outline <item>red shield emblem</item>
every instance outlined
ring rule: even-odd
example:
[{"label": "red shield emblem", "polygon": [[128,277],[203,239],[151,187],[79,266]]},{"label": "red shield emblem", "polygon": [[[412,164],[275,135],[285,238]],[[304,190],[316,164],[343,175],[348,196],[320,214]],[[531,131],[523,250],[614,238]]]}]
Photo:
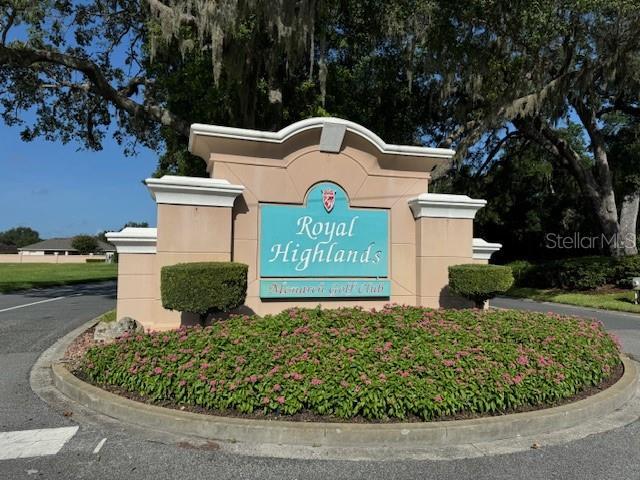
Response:
[{"label": "red shield emblem", "polygon": [[329,213],[331,212],[334,206],[335,202],[335,190],[329,189],[325,189],[327,190],[322,190],[322,199],[325,210]]}]

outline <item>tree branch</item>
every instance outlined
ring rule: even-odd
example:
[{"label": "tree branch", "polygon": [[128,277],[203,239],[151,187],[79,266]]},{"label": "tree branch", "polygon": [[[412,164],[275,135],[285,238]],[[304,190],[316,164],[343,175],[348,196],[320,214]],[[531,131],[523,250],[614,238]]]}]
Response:
[{"label": "tree branch", "polygon": [[514,124],[523,134],[543,147],[564,164],[569,166],[573,172],[576,179],[585,194],[594,199],[600,199],[600,192],[596,181],[591,171],[584,165],[582,157],[573,149],[569,143],[550,128],[544,120],[538,118],[536,122],[519,119],[514,120]]},{"label": "tree branch", "polygon": [[516,137],[520,136],[522,132],[516,130],[506,134],[502,139],[501,138],[488,155],[487,157],[474,176],[474,178],[479,178],[484,170],[491,162],[500,151],[505,143],[509,140]]},{"label": "tree branch", "polygon": [[12,26],[15,20],[17,13],[16,9],[12,7],[11,12],[11,13],[8,18],[7,23],[2,32],[2,35],[0,39],[0,43],[3,45],[7,44],[6,43],[6,39],[8,32]]},{"label": "tree branch", "polygon": [[92,61],[53,51],[33,49],[18,47],[6,47],[0,44],[0,66],[8,66],[16,68],[31,68],[41,63],[59,65],[75,71],[83,73],[92,86],[92,91],[111,103],[117,108],[134,117],[149,119],[169,128],[186,137],[189,137],[189,124],[166,109],[158,105],[146,105],[138,103],[113,87],[111,85],[99,67]]},{"label": "tree branch", "polygon": [[599,118],[605,114],[617,111],[631,116],[640,119],[640,107],[633,105],[627,104],[620,101],[616,101],[613,105],[600,109],[596,114],[598,118]]},{"label": "tree branch", "polygon": [[591,140],[591,146],[594,157],[597,175],[600,181],[600,187],[607,190],[612,190],[612,179],[606,150],[605,141],[597,125],[597,119],[595,109],[591,108],[581,99],[575,99],[572,103]]}]

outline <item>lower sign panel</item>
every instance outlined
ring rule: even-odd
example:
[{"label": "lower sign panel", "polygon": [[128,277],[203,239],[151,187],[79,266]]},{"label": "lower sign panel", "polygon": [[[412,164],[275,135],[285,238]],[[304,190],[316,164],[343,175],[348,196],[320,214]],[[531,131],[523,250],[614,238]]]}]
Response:
[{"label": "lower sign panel", "polygon": [[260,281],[260,298],[326,298],[365,297],[390,297],[390,280],[336,279],[298,279],[292,280],[274,279],[268,280],[264,279]]}]

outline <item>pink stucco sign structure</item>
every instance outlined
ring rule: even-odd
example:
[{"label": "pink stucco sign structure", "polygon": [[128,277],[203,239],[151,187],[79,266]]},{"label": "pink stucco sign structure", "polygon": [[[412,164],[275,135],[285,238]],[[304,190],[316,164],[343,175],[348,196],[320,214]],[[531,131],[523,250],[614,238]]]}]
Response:
[{"label": "pink stucco sign structure", "polygon": [[[430,171],[450,161],[454,151],[446,149],[390,145],[361,125],[337,118],[313,118],[298,122],[278,132],[269,132],[196,124],[191,127],[189,150],[206,162],[210,178],[164,176],[158,179],[147,179],[145,183],[157,205],[157,228],[129,228],[106,235],[119,252],[117,315],[134,317],[149,329],[166,329],[178,327],[185,321],[185,315],[162,308],[160,293],[160,270],[165,265],[202,261],[235,261],[249,265],[249,279],[246,303],[242,310],[259,314],[275,313],[292,306],[346,306],[378,307],[390,302],[435,307],[459,305],[465,301],[448,292],[448,266],[463,263],[485,263],[500,246],[473,238],[473,218],[486,201],[459,195],[429,193]],[[384,236],[378,241],[384,254],[384,278],[333,279],[329,269],[321,281],[313,278],[279,279],[265,278],[260,259],[262,239],[287,225],[278,221],[280,209],[270,210],[268,223],[261,223],[269,207],[277,206],[311,208],[310,201],[317,201],[321,215],[339,215],[341,210],[365,213],[344,217],[344,239],[355,243],[355,228],[370,213],[386,220],[384,235],[370,222],[364,231]],[[292,291],[328,291],[345,292],[351,288],[371,288],[364,297],[342,295],[276,298],[265,294],[265,280],[283,283]],[[308,196],[317,190],[317,199]]]}]

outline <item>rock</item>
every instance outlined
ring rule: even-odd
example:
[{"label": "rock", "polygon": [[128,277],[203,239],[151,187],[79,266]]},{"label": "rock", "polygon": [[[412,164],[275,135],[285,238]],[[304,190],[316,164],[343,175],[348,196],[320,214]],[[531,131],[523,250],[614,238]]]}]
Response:
[{"label": "rock", "polygon": [[120,320],[108,322],[101,322],[96,325],[94,332],[94,340],[98,342],[110,343],[111,342],[127,333],[131,335],[144,332],[144,328],[139,322],[132,318],[128,317],[122,317]]}]

